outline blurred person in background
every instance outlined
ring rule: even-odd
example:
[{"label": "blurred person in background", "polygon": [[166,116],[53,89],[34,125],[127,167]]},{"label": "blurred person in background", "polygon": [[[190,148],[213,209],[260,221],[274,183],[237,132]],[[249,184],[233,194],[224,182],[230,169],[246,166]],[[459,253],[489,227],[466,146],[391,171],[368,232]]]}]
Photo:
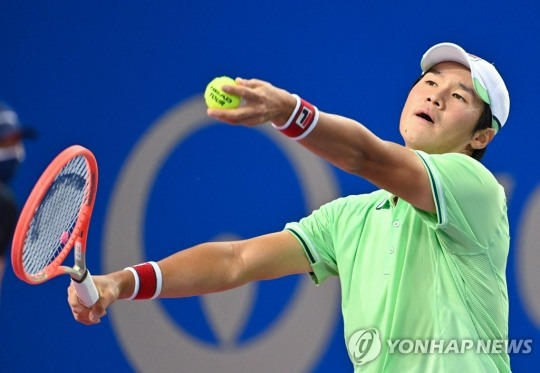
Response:
[{"label": "blurred person in background", "polygon": [[8,250],[17,221],[18,211],[15,195],[11,188],[10,183],[16,174],[18,167],[25,157],[25,149],[22,140],[25,138],[31,138],[35,136],[35,132],[31,129],[21,127],[17,113],[5,103],[0,102],[0,284],[1,286]]}]

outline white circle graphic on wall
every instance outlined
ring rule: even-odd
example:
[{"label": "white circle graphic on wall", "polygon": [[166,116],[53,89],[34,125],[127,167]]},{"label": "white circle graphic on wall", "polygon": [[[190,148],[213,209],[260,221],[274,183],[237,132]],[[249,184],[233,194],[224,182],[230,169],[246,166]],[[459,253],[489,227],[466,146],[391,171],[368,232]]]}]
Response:
[{"label": "white circle graphic on wall", "polygon": [[[309,371],[319,362],[329,344],[338,322],[340,302],[339,281],[333,277],[317,288],[306,275],[300,278],[297,288],[282,315],[272,322],[260,336],[238,346],[232,342],[249,314],[251,301],[255,295],[255,287],[248,285],[228,292],[204,297],[202,309],[212,328],[222,343],[217,347],[202,343],[177,325],[158,301],[118,302],[110,309],[111,324],[128,361],[139,372],[208,372],[212,371],[229,372],[290,372]],[[145,247],[142,239],[149,195],[154,182],[166,159],[191,133],[216,123],[206,113],[204,101],[198,96],[183,102],[156,121],[130,153],[114,187],[105,222],[103,249],[103,271],[111,272],[130,264],[145,262]],[[276,144],[290,163],[299,181],[299,187],[306,202],[306,215],[323,204],[338,197],[337,182],[329,166],[294,142],[284,137],[266,124],[256,128]],[[232,232],[224,234],[227,239],[236,235]]]}]

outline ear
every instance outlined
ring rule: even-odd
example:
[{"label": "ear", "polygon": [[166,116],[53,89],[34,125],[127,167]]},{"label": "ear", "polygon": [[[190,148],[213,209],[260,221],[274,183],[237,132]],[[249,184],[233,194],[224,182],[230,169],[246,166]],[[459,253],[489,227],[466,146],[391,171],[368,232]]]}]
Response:
[{"label": "ear", "polygon": [[474,149],[482,149],[486,147],[492,140],[496,133],[494,129],[492,128],[488,128],[486,129],[480,130],[475,133],[471,139],[469,145]]}]

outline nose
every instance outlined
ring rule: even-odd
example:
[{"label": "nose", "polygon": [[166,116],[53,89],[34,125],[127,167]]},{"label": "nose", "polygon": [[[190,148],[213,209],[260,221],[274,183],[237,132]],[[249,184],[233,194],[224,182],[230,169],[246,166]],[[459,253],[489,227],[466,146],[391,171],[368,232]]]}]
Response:
[{"label": "nose", "polygon": [[442,108],[444,103],[440,96],[439,96],[435,94],[431,94],[427,96],[426,101],[433,104],[434,105],[439,108]]}]

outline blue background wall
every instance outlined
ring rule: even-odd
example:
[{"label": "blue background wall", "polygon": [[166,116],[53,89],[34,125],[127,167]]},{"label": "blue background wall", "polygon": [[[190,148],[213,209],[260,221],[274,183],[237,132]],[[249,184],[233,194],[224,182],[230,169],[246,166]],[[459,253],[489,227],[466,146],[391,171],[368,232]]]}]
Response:
[{"label": "blue background wall", "polygon": [[[106,231],[120,178],[138,146],[171,110],[195,105],[190,98],[200,96],[211,77],[224,75],[261,78],[303,96],[323,109],[360,120],[382,138],[399,142],[398,121],[408,90],[419,74],[420,57],[432,44],[450,40],[495,63],[509,87],[512,104],[509,121],[487,151],[484,163],[501,179],[508,191],[512,241],[507,271],[510,300],[510,338],[533,338],[532,354],[512,356],[513,370],[521,373],[540,361],[538,290],[534,268],[540,264],[535,228],[540,224],[539,194],[540,180],[535,149],[540,135],[537,119],[540,54],[540,27],[537,21],[540,5],[536,2],[476,1],[430,2],[356,1],[307,2],[205,1],[119,2],[23,1],[0,1],[0,98],[13,105],[23,122],[30,123],[41,133],[37,140],[26,143],[27,157],[13,185],[21,205],[42,170],[59,151],[72,144],[81,144],[95,152],[100,168],[100,186],[89,239],[88,264],[94,274],[112,268],[104,252],[116,251],[128,258],[130,247],[107,247]],[[208,122],[171,149],[157,173],[149,193],[142,237],[145,258],[158,259],[176,250],[217,237],[247,237],[281,229],[285,222],[295,220],[309,212],[296,172],[278,144],[266,132]],[[63,353],[62,365],[78,365],[78,359],[91,363],[82,370],[105,371],[144,370],[130,354],[111,317],[95,327],[83,327],[72,320],[65,298],[66,277],[35,287],[20,282],[8,267],[2,287],[0,306],[0,371],[53,371],[52,355]],[[289,313],[303,279],[294,277],[256,285],[247,323],[229,349],[264,337],[267,330]],[[222,346],[206,320],[200,318],[202,306],[198,300],[156,301],[170,317],[170,324],[190,335],[194,342],[219,352]],[[336,317],[318,355],[304,370],[325,371],[331,369],[351,370],[342,338],[342,322]],[[330,167],[339,195],[373,191],[369,183]],[[186,368],[197,369],[185,356]],[[244,370],[256,370],[256,360]],[[178,364],[176,371],[189,370]],[[160,349],[159,341],[150,347]]]}]

